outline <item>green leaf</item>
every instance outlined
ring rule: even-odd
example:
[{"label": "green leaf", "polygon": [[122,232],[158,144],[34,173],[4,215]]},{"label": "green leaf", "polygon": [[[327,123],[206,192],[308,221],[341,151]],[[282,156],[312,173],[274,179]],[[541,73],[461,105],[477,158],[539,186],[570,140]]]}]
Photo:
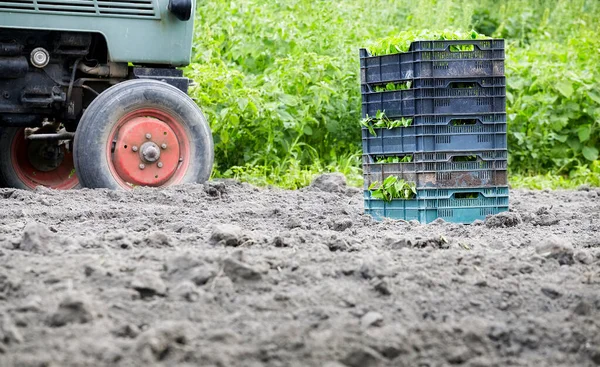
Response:
[{"label": "green leaf", "polygon": [[583,154],[586,159],[590,161],[594,161],[598,159],[599,152],[597,148],[589,146],[585,146],[582,151]]},{"label": "green leaf", "polygon": [[309,135],[309,136],[313,134],[313,130],[312,129],[309,125],[305,125],[303,129],[303,131],[305,135]]},{"label": "green leaf", "polygon": [[571,97],[574,91],[572,84],[568,81],[559,81],[561,82],[557,82],[555,86],[558,91],[564,96],[567,98]]},{"label": "green leaf", "polygon": [[595,102],[599,104],[600,104],[600,95],[590,91],[587,92],[587,93],[590,98]]},{"label": "green leaf", "polygon": [[567,141],[568,136],[566,135],[561,135],[557,134],[553,137],[557,140],[563,143]]},{"label": "green leaf", "polygon": [[589,140],[591,132],[591,126],[589,125],[582,125],[584,126],[580,126],[577,131],[578,132],[579,140],[580,142],[584,142],[588,140]]}]

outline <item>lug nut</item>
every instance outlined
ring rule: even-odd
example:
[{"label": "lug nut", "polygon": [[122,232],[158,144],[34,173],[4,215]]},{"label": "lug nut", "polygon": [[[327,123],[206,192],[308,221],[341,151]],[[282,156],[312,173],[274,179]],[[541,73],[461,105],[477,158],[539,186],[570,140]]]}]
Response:
[{"label": "lug nut", "polygon": [[142,171],[145,167],[145,165],[144,164],[140,164],[139,167]]},{"label": "lug nut", "polygon": [[152,135],[151,137],[151,134],[148,133],[145,135],[146,139],[151,139]]},{"label": "lug nut", "polygon": [[161,146],[162,149],[166,149],[167,148],[167,144],[165,143],[164,142]]},{"label": "lug nut", "polygon": [[158,162],[157,164],[158,168],[162,168],[163,167],[163,163],[162,162]]},{"label": "lug nut", "polygon": [[133,152],[137,152],[138,151],[138,147],[136,146],[132,146],[132,150]]}]

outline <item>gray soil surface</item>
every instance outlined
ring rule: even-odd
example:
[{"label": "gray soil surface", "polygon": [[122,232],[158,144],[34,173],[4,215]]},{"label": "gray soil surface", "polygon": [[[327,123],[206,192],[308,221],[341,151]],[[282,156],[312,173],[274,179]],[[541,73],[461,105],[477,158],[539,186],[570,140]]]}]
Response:
[{"label": "gray soil surface", "polygon": [[63,192],[40,189],[31,192],[0,188],[0,366],[412,366],[600,366],[600,190],[586,188],[576,191],[511,191],[511,211],[470,226],[438,222],[428,225],[395,221],[376,222],[363,214],[361,191],[348,187],[336,177],[327,176],[312,187],[296,191],[261,189],[231,181],[176,187],[161,190],[141,188],[129,193],[87,189]]}]

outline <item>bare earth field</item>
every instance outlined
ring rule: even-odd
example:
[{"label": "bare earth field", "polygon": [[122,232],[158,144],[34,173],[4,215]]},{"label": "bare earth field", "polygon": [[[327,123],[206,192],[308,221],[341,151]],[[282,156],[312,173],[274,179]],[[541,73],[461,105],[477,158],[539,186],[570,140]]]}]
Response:
[{"label": "bare earth field", "polygon": [[440,222],[428,225],[398,221],[377,222],[362,214],[362,192],[345,186],[338,176],[322,176],[314,186],[296,191],[261,189],[231,181],[177,187],[161,190],[141,188],[128,193],[88,189],[58,192],[42,189],[31,192],[0,188],[0,366],[397,366],[600,366],[600,190],[586,188],[576,191],[511,191],[511,211],[470,226]]}]

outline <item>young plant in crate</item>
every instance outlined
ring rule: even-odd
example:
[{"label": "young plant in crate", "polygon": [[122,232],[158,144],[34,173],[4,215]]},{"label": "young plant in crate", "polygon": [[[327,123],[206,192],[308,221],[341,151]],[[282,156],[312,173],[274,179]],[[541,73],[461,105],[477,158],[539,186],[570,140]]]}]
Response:
[{"label": "young plant in crate", "polygon": [[412,123],[412,119],[403,118],[396,120],[391,120],[385,115],[385,111],[377,111],[375,117],[371,117],[367,115],[364,119],[360,120],[360,125],[368,129],[372,136],[377,136],[375,129],[385,128],[390,129],[401,127],[409,127]]},{"label": "young plant in crate", "polygon": [[395,176],[389,176],[380,183],[376,181],[369,186],[369,190],[372,198],[384,200],[386,202],[390,202],[394,199],[411,199],[415,197],[417,192],[415,183],[409,183]]}]

